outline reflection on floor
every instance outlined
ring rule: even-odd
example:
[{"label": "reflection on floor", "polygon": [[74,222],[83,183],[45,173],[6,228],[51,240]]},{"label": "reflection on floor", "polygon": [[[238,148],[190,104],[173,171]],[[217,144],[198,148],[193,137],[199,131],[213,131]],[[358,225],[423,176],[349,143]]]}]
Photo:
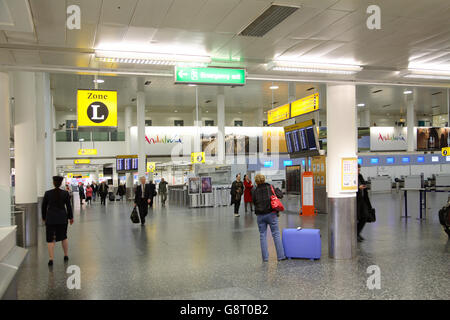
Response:
[{"label": "reflection on floor", "polygon": [[[277,262],[272,239],[269,237],[270,261],[264,264],[261,260],[256,218],[252,213],[245,214],[241,205],[241,217],[235,218],[231,207],[193,209],[172,207],[162,208],[158,202],[155,209],[149,213],[146,226],[134,225],[130,222],[131,203],[109,203],[103,208],[98,202],[75,213],[75,224],[69,228],[70,258],[69,265],[78,265],[81,270],[81,290],[68,289],[66,283],[69,276],[63,263],[63,255],[59,244],[52,270],[48,269],[44,227],[40,226],[38,246],[30,249],[29,254],[19,274],[18,293],[20,299],[449,299],[450,243],[438,222],[437,209],[446,201],[446,195],[430,195],[428,199],[429,208],[427,221],[415,220],[418,210],[409,205],[411,218],[401,220],[398,193],[371,196],[377,212],[377,223],[367,225],[362,233],[366,240],[358,245],[358,257],[349,261],[336,261],[328,258],[327,237],[327,215],[322,215],[306,219],[293,214],[281,215],[280,227],[316,227],[322,230],[322,257],[320,261],[292,260]],[[381,270],[381,290],[368,290],[367,285],[367,268],[371,265],[378,265]],[[409,196],[411,202],[415,197]]]}]

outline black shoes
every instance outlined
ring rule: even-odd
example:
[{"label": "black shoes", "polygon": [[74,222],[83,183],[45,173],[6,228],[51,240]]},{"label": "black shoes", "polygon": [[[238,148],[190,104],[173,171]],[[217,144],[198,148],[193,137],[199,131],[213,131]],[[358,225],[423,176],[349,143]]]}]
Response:
[{"label": "black shoes", "polygon": [[362,236],[358,235],[357,236],[357,241],[360,242],[364,241],[365,240]]},{"label": "black shoes", "polygon": [[53,266],[53,260],[49,260],[48,265],[49,266]]},{"label": "black shoes", "polygon": [[64,262],[66,262],[70,259],[69,258],[68,256],[64,256]]}]

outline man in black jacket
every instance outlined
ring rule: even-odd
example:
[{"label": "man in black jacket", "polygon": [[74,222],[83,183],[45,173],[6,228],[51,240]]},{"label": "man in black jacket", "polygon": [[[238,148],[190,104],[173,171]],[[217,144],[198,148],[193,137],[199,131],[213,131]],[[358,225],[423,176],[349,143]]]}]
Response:
[{"label": "man in black jacket", "polygon": [[369,215],[369,211],[373,209],[368,195],[366,182],[363,177],[361,173],[361,167],[358,163],[358,181],[357,204],[357,241],[361,243],[364,239],[360,234],[366,223]]},{"label": "man in black jacket", "polygon": [[154,181],[150,180],[149,185],[148,183],[150,190],[150,194],[149,192],[150,197],[150,201],[149,204],[152,209],[153,207],[153,203],[154,197],[155,197],[157,193],[156,190],[156,185],[152,182]]},{"label": "man in black jacket", "polygon": [[98,189],[99,194],[101,198],[101,204],[106,205],[106,197],[108,193],[108,189],[109,187],[107,186],[105,181],[103,181],[102,183],[101,181],[100,187]]},{"label": "man in black jacket", "polygon": [[141,223],[141,225],[145,225],[145,218],[148,213],[148,206],[151,202],[151,197],[152,193],[151,192],[150,185],[146,184],[146,178],[147,177],[143,176],[140,179],[140,184],[137,186],[135,194],[135,201],[134,199],[135,204],[134,207],[138,206]]}]

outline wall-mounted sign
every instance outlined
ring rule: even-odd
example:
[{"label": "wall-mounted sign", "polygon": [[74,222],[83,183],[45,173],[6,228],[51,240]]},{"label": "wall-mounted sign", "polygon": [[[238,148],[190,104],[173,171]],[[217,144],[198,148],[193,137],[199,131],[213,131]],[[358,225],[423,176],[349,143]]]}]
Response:
[{"label": "wall-mounted sign", "polygon": [[212,68],[190,67],[181,67],[175,66],[174,72],[175,80],[174,78],[175,83],[182,84],[203,84],[226,85],[245,85],[245,69],[219,68]]},{"label": "wall-mounted sign", "polygon": [[442,148],[441,153],[442,151],[442,156],[449,156],[450,154],[450,147],[444,147],[446,148]]},{"label": "wall-mounted sign", "polygon": [[74,162],[74,164],[90,164],[91,162],[91,160],[89,159],[75,159]]},{"label": "wall-mounted sign", "polygon": [[370,127],[370,151],[406,151],[408,146],[407,141],[407,127]]},{"label": "wall-mounted sign", "polygon": [[291,117],[294,117],[306,114],[311,112],[316,111],[319,109],[319,92],[314,94],[306,97],[295,101],[291,103]]},{"label": "wall-mounted sign", "polygon": [[89,129],[96,128],[117,128],[117,91],[93,90],[78,90],[77,95],[78,129],[89,128]]},{"label": "wall-mounted sign", "polygon": [[437,127],[432,127],[428,128],[417,128],[417,151],[437,151],[442,150],[442,148],[450,147],[450,128],[446,127],[439,128]]},{"label": "wall-mounted sign", "polygon": [[67,173],[67,177],[68,179],[72,179],[73,177],[73,173]]},{"label": "wall-mounted sign", "polygon": [[147,172],[152,172],[152,173],[154,172],[156,167],[156,163],[154,162],[147,162]]},{"label": "wall-mounted sign", "polygon": [[355,156],[351,158],[341,158],[341,192],[356,192],[358,189],[358,160]]},{"label": "wall-mounted sign", "polygon": [[195,153],[191,153],[191,163],[195,164],[196,163],[205,163],[205,153],[203,152],[193,152]]},{"label": "wall-mounted sign", "polygon": [[302,193],[301,198],[301,215],[307,216],[311,216],[315,214],[314,199],[314,176],[313,172],[306,171],[301,174],[301,189]]},{"label": "wall-mounted sign", "polygon": [[79,149],[78,151],[78,155],[84,155],[82,156],[89,155],[97,155],[97,149]]},{"label": "wall-mounted sign", "polygon": [[268,114],[267,123],[270,125],[290,118],[290,104],[286,104],[271,110],[269,110],[267,114]]}]

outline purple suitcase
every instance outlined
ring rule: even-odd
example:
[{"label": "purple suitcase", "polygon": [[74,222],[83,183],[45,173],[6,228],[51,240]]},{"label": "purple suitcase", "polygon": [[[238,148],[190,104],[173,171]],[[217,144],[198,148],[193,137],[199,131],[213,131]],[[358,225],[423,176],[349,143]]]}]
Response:
[{"label": "purple suitcase", "polygon": [[321,238],[319,229],[283,229],[282,234],[282,240],[286,257],[290,259],[291,258],[307,258],[312,260],[315,259],[320,259],[321,253]]}]

